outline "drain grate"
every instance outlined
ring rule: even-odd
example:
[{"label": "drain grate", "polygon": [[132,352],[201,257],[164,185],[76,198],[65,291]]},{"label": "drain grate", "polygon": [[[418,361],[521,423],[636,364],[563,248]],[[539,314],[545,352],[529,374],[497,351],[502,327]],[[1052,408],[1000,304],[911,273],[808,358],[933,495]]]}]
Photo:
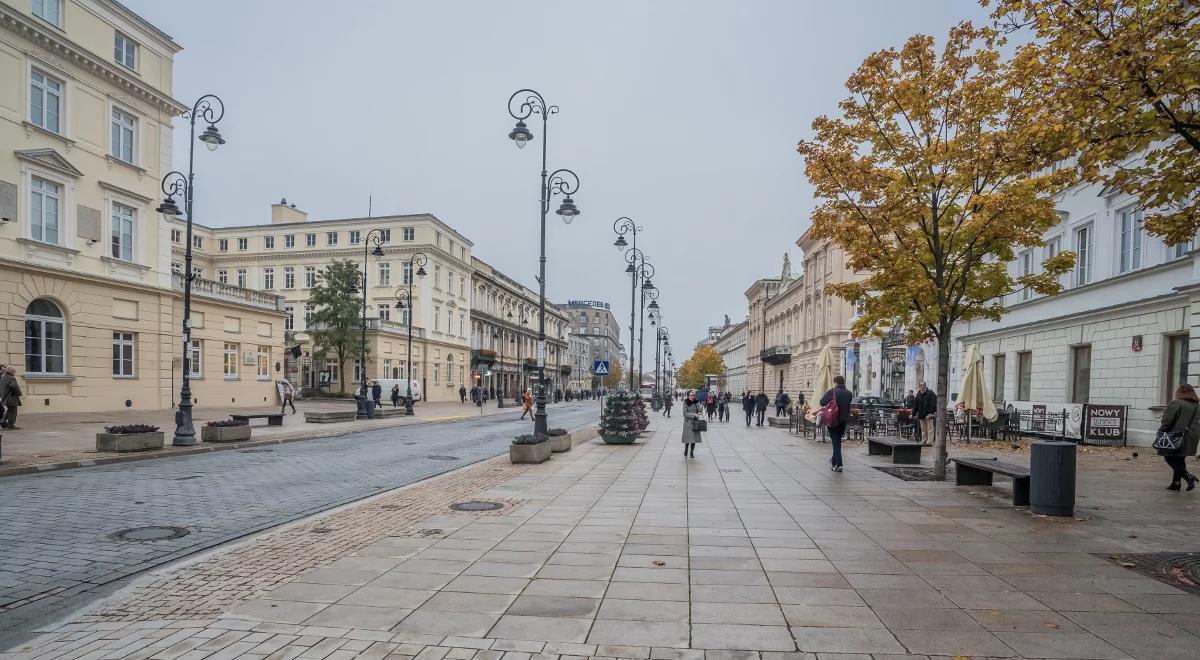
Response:
[{"label": "drain grate", "polygon": [[455,456],[445,455],[429,455],[425,457],[432,460],[447,461],[452,461],[459,460],[459,458]]},{"label": "drain grate", "polygon": [[725,473],[739,473],[743,471],[740,469],[721,469],[720,472]]},{"label": "drain grate", "polygon": [[180,538],[189,534],[189,530],[185,528],[176,526],[145,526],[139,527],[122,529],[109,535],[110,539],[117,541],[148,542],[164,540],[170,540]]},{"label": "drain grate", "polygon": [[[920,467],[886,466],[871,466],[875,469],[905,481],[939,481],[934,475],[934,468]],[[953,474],[952,470],[948,468],[946,474],[947,480],[951,479]]]},{"label": "drain grate", "polygon": [[238,453],[271,453],[275,451],[272,449],[246,449],[242,450],[239,450]]},{"label": "drain grate", "polygon": [[1145,576],[1193,594],[1200,595],[1200,551],[1199,552],[1159,553],[1097,555],[1113,563]]},{"label": "drain grate", "polygon": [[497,502],[475,501],[469,501],[452,504],[450,508],[459,511],[490,511],[502,508],[503,504]]}]

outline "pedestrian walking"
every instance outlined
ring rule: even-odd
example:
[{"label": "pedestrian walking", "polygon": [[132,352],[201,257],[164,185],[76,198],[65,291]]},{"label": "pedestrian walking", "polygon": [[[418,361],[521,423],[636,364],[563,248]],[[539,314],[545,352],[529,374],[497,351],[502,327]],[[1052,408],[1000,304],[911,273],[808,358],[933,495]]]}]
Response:
[{"label": "pedestrian walking", "polygon": [[460,384],[459,392],[460,400],[460,404],[465,404],[467,393],[465,386]]},{"label": "pedestrian walking", "polygon": [[704,408],[706,412],[708,421],[711,421],[716,411],[716,394],[710,391],[706,395],[704,402]]},{"label": "pedestrian walking", "polygon": [[377,409],[381,406],[382,388],[380,383],[376,379],[371,386],[371,396]]},{"label": "pedestrian walking", "polygon": [[746,418],[746,426],[750,428],[756,405],[755,398],[747,392],[744,392],[742,396],[742,405]]},{"label": "pedestrian walking", "polygon": [[393,403],[394,408],[400,407],[399,406],[401,395],[400,391],[399,384],[394,384],[392,389],[390,393],[391,402]]},{"label": "pedestrian walking", "polygon": [[[0,396],[0,428],[3,428],[5,416],[6,408],[3,402],[3,396]],[[0,380],[1,382],[6,374],[7,366],[8,365],[0,364]]]},{"label": "pedestrian walking", "polygon": [[290,381],[284,380],[282,387],[282,399],[281,414],[286,412],[286,409],[290,406],[292,410],[292,414],[296,414],[296,409],[294,405],[295,390]]},{"label": "pedestrian walking", "polygon": [[16,425],[18,410],[21,404],[22,391],[16,379],[16,369],[10,366],[6,368],[5,373],[0,379],[0,400],[5,408],[5,416],[0,422],[0,427],[10,430],[21,430]]},{"label": "pedestrian walking", "polygon": [[787,408],[790,403],[790,398],[788,394],[781,389],[777,393],[775,400],[776,417],[782,417],[785,413]]},{"label": "pedestrian walking", "polygon": [[913,390],[909,390],[903,401],[903,407],[907,408],[911,411],[914,408],[916,400]]},{"label": "pedestrian walking", "polygon": [[[832,445],[831,467],[834,472],[842,472],[841,442],[850,416],[850,408],[853,395],[845,386],[845,377],[838,375],[833,378],[834,387],[825,393],[820,400],[820,404],[823,408],[833,403],[833,410],[823,410],[819,413],[821,422],[827,425]],[[826,412],[834,413],[827,418]]]},{"label": "pedestrian walking", "polygon": [[1164,410],[1159,428],[1153,446],[1172,469],[1172,480],[1166,489],[1176,491],[1181,490],[1181,481],[1187,481],[1187,491],[1194,490],[1198,478],[1186,470],[1186,458],[1195,455],[1200,444],[1200,427],[1195,424],[1200,408],[1200,398],[1191,384],[1183,383],[1175,389],[1174,398]]},{"label": "pedestrian walking", "polygon": [[914,397],[913,413],[918,422],[917,428],[920,434],[920,439],[924,446],[931,446],[934,439],[937,408],[937,395],[927,387],[926,382],[919,382],[918,391]]},{"label": "pedestrian walking", "polygon": [[770,402],[769,398],[764,391],[760,390],[755,399],[756,426],[763,426],[765,418],[766,411]]},{"label": "pedestrian walking", "polygon": [[684,458],[694,458],[695,445],[702,442],[701,429],[706,423],[701,416],[702,407],[697,398],[694,390],[689,390],[684,403],[684,422],[681,439],[684,446]]},{"label": "pedestrian walking", "polygon": [[728,412],[726,393],[722,393],[717,396],[717,418],[719,422],[727,420]]},{"label": "pedestrian walking", "polygon": [[522,399],[523,409],[521,419],[525,419],[527,413],[532,421],[533,418],[533,398],[531,390],[527,389],[524,394]]},{"label": "pedestrian walking", "polygon": [[673,396],[666,396],[663,402],[663,415],[667,417],[671,417],[671,410],[673,406]]}]

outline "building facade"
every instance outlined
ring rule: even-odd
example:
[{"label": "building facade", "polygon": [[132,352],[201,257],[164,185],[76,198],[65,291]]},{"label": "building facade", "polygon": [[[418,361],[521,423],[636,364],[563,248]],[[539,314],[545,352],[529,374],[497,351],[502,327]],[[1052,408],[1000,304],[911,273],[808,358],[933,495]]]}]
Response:
[{"label": "building facade", "polygon": [[585,361],[590,378],[592,366],[596,360],[606,361],[611,365],[620,364],[624,365],[626,359],[623,353],[624,348],[620,336],[620,326],[612,313],[610,304],[606,302],[586,300],[570,300],[564,305],[560,305],[560,310],[566,317],[570,334],[587,342],[589,359]]},{"label": "building facade", "polygon": [[737,324],[726,325],[715,344],[715,348],[722,358],[725,365],[725,390],[739,394],[748,390],[749,385],[747,371],[747,338],[749,321],[745,320]]},{"label": "building facade", "polygon": [[[512,399],[525,389],[535,389],[538,359],[539,294],[497,270],[476,257],[473,262],[471,311],[472,315],[470,343],[472,368],[478,375],[482,386],[507,400]],[[546,336],[545,375],[548,381],[548,393],[565,388],[575,370],[568,360],[567,324],[565,317],[554,304],[546,302]]]},{"label": "building facade", "polygon": [[[26,402],[22,413],[167,409],[175,405],[182,371],[182,277],[172,273],[167,224],[155,210],[161,197],[160,180],[172,167],[172,122],[190,107],[172,98],[172,65],[180,47],[167,35],[117,2],[106,0],[55,0],[0,2],[0,80],[8,81],[0,94],[0,287],[0,362],[17,367]],[[192,390],[197,406],[247,407],[277,400],[273,381],[282,376],[283,310],[280,299],[268,293],[223,287],[203,277],[195,281],[192,317]],[[204,161],[220,159],[205,152]]]},{"label": "building facade", "polygon": [[[469,383],[469,345],[472,243],[432,214],[419,214],[321,220],[314,219],[285,200],[271,206],[270,224],[218,227],[196,226],[193,238],[193,268],[217,290],[260,292],[282,298],[282,328],[287,334],[287,347],[298,346],[302,354],[298,360],[286,355],[286,377],[301,387],[354,392],[362,374],[358,355],[348,356],[341,366],[333,354],[313,345],[310,331],[315,307],[307,301],[324,268],[334,260],[352,260],[362,269],[366,257],[367,341],[366,378],[409,378],[408,321],[412,313],[413,339],[410,374],[421,383],[424,398],[433,401],[457,400],[459,386]],[[185,237],[179,220],[170,226],[171,270],[177,273],[182,268]],[[371,255],[374,237],[381,237],[383,257]],[[419,254],[426,258],[424,277],[411,261]],[[408,293],[411,283],[412,301],[401,308],[397,293]],[[280,332],[279,351],[285,346]]]}]

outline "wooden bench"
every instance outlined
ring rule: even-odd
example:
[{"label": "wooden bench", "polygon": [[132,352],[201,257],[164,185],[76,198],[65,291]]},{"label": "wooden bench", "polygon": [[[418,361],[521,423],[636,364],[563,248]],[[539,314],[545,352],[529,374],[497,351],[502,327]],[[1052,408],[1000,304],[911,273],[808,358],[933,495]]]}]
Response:
[{"label": "wooden bench", "polygon": [[922,447],[921,443],[894,437],[868,437],[866,441],[869,455],[891,455],[894,464],[920,464]]},{"label": "wooden bench", "polygon": [[950,458],[956,465],[956,485],[993,485],[993,473],[1009,477],[1013,480],[1013,491],[1012,502],[1014,506],[1029,506],[1030,484],[1030,472],[1028,467],[1002,462],[995,458],[988,459],[966,458]]},{"label": "wooden bench", "polygon": [[268,426],[283,426],[283,413],[266,412],[264,413],[254,413],[232,414],[231,419],[244,422],[249,426],[251,420],[264,418],[268,420]]},{"label": "wooden bench", "polygon": [[347,421],[354,421],[356,416],[356,411],[352,410],[344,411],[305,411],[305,421],[308,423],[333,423]]}]

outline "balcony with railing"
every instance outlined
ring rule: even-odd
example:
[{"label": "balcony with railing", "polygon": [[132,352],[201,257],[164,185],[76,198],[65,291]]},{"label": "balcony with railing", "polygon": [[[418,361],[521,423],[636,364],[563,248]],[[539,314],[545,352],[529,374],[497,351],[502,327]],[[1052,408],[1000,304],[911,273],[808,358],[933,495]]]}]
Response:
[{"label": "balcony with railing", "polygon": [[[274,311],[284,311],[284,298],[276,295],[200,278],[193,278],[191,290],[193,295],[199,298],[223,301],[251,306]],[[172,273],[172,289],[181,293],[184,289],[184,280],[181,273]]]},{"label": "balcony with railing", "polygon": [[[408,334],[408,328],[407,324],[395,321],[373,317],[366,318],[366,327],[369,332],[385,332],[390,334],[402,336],[406,338]],[[418,326],[413,326],[412,331],[412,335],[414,339],[425,337],[425,329]],[[324,325],[315,321],[307,325],[307,330],[315,331],[319,331],[323,329]],[[357,331],[360,327],[360,321],[356,320],[352,327]]]},{"label": "balcony with railing", "polygon": [[791,362],[791,348],[787,346],[777,345],[766,348],[760,352],[760,358],[762,362],[773,365],[785,364]]}]

